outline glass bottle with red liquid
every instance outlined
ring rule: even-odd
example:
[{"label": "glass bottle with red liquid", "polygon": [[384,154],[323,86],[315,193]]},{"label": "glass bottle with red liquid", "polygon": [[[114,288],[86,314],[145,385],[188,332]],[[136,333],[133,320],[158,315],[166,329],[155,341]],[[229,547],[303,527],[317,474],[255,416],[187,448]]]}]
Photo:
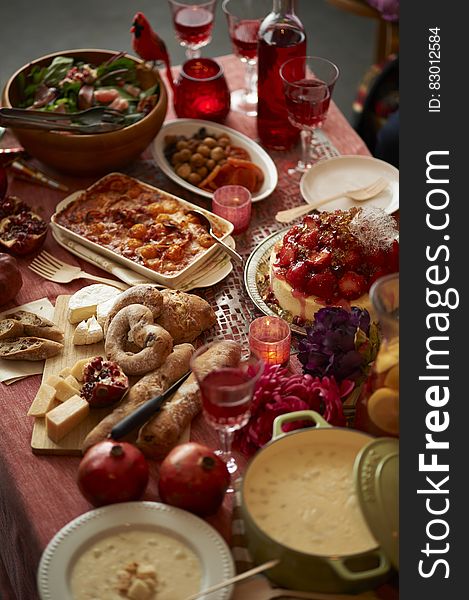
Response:
[{"label": "glass bottle with red liquid", "polygon": [[365,383],[360,397],[356,405],[355,420],[355,428],[377,436],[399,437],[399,274],[393,274],[378,279],[370,289],[370,295],[374,311],[379,321],[382,337],[381,344],[369,378]]},{"label": "glass bottle with red liquid", "polygon": [[288,60],[292,58],[306,55],[306,36],[303,25],[294,11],[295,0],[273,0],[273,10],[263,21],[259,30],[258,61],[258,108],[257,125],[259,138],[263,145],[274,150],[285,150],[290,148],[298,141],[299,131],[288,119],[283,83],[280,74],[280,67]]}]

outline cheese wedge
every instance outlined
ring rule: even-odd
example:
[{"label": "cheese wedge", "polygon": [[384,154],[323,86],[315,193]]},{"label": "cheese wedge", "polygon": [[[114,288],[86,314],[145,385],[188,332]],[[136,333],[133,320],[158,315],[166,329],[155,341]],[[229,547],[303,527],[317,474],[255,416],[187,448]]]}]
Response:
[{"label": "cheese wedge", "polygon": [[86,358],[78,360],[74,365],[71,370],[71,375],[80,382],[82,382],[84,378],[84,369],[85,367],[94,357],[91,356]]},{"label": "cheese wedge", "polygon": [[110,314],[112,307],[113,307],[117,297],[114,297],[110,299],[97,305],[96,316],[98,322],[101,326],[103,328],[109,314]]},{"label": "cheese wedge", "polygon": [[63,403],[50,411],[46,415],[46,429],[48,437],[56,443],[58,442],[87,417],[89,413],[89,403],[85,400],[76,394]]},{"label": "cheese wedge", "polygon": [[62,378],[57,375],[50,375],[45,382],[48,385],[54,388],[62,379]]},{"label": "cheese wedge", "polygon": [[73,396],[77,394],[77,389],[72,385],[64,379],[60,379],[60,381],[54,386],[56,391],[56,399],[60,401],[60,402],[64,402]]},{"label": "cheese wedge", "polygon": [[73,337],[73,343],[76,345],[88,345],[100,342],[103,338],[103,329],[94,316],[85,321],[81,321],[76,328]]},{"label": "cheese wedge", "polygon": [[42,383],[28,411],[27,415],[37,417],[44,417],[46,413],[54,407],[55,403],[55,396],[56,392],[55,388],[45,383]]},{"label": "cheese wedge", "polygon": [[82,390],[81,389],[81,385],[77,380],[75,377],[70,374],[64,380],[78,391]]},{"label": "cheese wedge", "polygon": [[80,289],[70,297],[69,304],[69,321],[73,324],[88,319],[96,314],[97,305],[117,296],[122,292],[118,289],[109,285],[101,284],[93,284]]},{"label": "cheese wedge", "polygon": [[86,345],[87,341],[87,335],[88,329],[86,319],[77,324],[77,326],[75,329],[72,340],[74,345]]},{"label": "cheese wedge", "polygon": [[59,372],[59,376],[65,378],[69,375],[70,375],[71,371],[70,367],[65,367]]},{"label": "cheese wedge", "polygon": [[88,329],[89,337],[93,340],[92,343],[96,343],[103,340],[103,330],[101,326],[98,322],[95,316],[91,317],[93,318],[88,319],[87,323],[88,325]]}]

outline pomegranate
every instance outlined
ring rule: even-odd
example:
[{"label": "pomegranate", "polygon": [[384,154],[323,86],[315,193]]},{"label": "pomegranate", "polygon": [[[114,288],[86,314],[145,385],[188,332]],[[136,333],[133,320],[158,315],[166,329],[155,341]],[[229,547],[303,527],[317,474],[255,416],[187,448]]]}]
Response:
[{"label": "pomegranate", "polygon": [[9,255],[8,254],[0,253],[0,305],[6,304],[15,298],[17,294],[20,290],[23,284],[22,278],[16,259]]},{"label": "pomegranate", "polygon": [[30,207],[25,202],[21,201],[18,197],[14,196],[6,196],[0,204],[0,220],[12,215],[30,211]]},{"label": "pomegranate", "polygon": [[107,504],[139,500],[144,494],[149,478],[149,472],[148,465],[144,456],[140,450],[128,442],[116,442],[112,440],[106,440],[96,444],[88,449],[80,463],[78,471],[78,485],[81,492],[86,499],[95,506],[101,506]]},{"label": "pomegranate", "polygon": [[126,392],[129,386],[129,380],[117,363],[110,361],[106,361],[99,356],[92,359],[88,365],[84,368],[84,383],[81,390],[81,396],[90,403],[90,407],[104,407],[109,406],[121,399]]},{"label": "pomegranate", "polygon": [[47,233],[48,224],[38,215],[32,211],[30,207],[19,199],[13,196],[8,196],[0,203],[0,245],[14,254],[22,256],[34,252],[44,243]]},{"label": "pomegranate", "polygon": [[159,483],[159,493],[163,502],[187,510],[200,516],[207,516],[215,513],[221,506],[227,489],[230,483],[230,475],[224,461],[220,458],[209,448],[197,443],[190,442],[175,447],[167,456],[161,465]]}]

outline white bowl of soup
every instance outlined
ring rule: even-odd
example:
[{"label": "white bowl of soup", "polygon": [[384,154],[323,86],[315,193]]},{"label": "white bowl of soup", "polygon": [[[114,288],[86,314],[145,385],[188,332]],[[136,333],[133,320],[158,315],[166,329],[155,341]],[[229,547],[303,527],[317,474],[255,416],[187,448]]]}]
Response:
[{"label": "white bowl of soup", "polygon": [[[389,562],[369,528],[361,509],[355,486],[354,466],[360,451],[374,439],[360,432],[343,428],[332,428],[315,411],[301,411],[276,418],[273,440],[256,455],[249,465],[242,483],[242,509],[250,552],[257,564],[276,558],[280,559],[280,564],[266,573],[275,583],[290,589],[334,593],[351,593],[371,589],[386,579],[390,569]],[[317,427],[293,431],[287,434],[282,433],[282,423],[307,419],[314,421]]]}]

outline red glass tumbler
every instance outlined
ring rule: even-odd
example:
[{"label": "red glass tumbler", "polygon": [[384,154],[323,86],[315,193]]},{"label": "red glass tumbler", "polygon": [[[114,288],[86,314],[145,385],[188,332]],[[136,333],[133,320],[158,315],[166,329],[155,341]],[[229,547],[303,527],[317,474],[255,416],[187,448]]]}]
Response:
[{"label": "red glass tumbler", "polygon": [[290,360],[291,344],[291,332],[289,324],[281,318],[273,316],[264,316],[256,319],[250,324],[249,331],[249,346],[252,353],[258,356],[268,365],[278,365],[287,366]]},{"label": "red glass tumbler", "polygon": [[174,103],[175,111],[178,117],[210,120],[220,122],[225,119],[230,109],[230,93],[224,75],[222,67],[214,60],[207,58],[195,58],[185,62],[181,69],[179,77],[176,83],[176,89]]},{"label": "red glass tumbler", "polygon": [[212,201],[212,209],[214,213],[224,218],[233,224],[234,228],[233,233],[235,235],[245,232],[249,226],[251,215],[251,193],[247,188],[237,185],[229,185],[218,188],[215,192]]}]

